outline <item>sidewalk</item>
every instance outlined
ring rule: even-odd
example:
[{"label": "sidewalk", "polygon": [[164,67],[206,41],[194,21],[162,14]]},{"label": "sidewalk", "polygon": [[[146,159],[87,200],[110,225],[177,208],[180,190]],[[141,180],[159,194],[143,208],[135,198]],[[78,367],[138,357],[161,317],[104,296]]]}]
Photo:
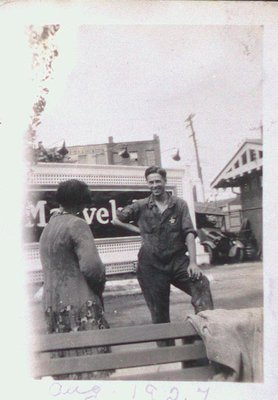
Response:
[{"label": "sidewalk", "polygon": [[[141,293],[141,289],[139,285],[135,274],[133,278],[127,279],[123,277],[122,279],[113,280],[108,278],[105,286],[104,297],[133,295]],[[203,273],[206,275],[210,282],[216,281],[220,280],[224,278],[231,265],[227,264],[222,265],[214,266],[206,266],[202,268]],[[233,273],[238,274],[242,273],[240,271],[243,265],[247,266],[250,265],[250,269],[251,269],[262,262],[255,262],[236,264],[232,264]],[[42,297],[42,286],[34,296],[35,302],[40,302]],[[178,292],[180,290],[171,285],[171,292]]]},{"label": "sidewalk", "polygon": [[[141,293],[141,289],[138,283],[136,276],[130,279],[108,280],[106,283],[104,297],[115,296],[132,295]],[[232,265],[233,273],[240,274],[241,272],[242,265],[246,266],[250,265],[250,270],[262,262],[246,262],[239,264],[228,264],[213,266],[205,266],[202,270],[205,275],[206,275],[210,282],[221,280],[225,275]],[[171,291],[176,292],[180,290],[171,285]]]}]

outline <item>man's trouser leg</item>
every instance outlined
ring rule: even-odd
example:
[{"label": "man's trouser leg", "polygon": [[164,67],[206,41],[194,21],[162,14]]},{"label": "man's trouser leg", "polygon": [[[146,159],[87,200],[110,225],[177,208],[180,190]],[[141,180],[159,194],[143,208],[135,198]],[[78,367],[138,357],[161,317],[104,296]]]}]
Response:
[{"label": "man's trouser leg", "polygon": [[[137,272],[137,278],[144,296],[146,302],[151,314],[152,322],[155,323],[165,323],[170,322],[169,306],[170,286],[170,277],[165,273],[159,270],[154,268],[150,265],[141,265],[139,264]],[[175,342],[172,338],[167,340],[160,340],[156,342],[159,347],[175,345]]]},{"label": "man's trouser leg", "polygon": [[[204,275],[198,280],[192,280],[189,276],[187,270],[188,265],[189,261],[187,256],[182,255],[181,257],[177,257],[174,263],[172,284],[183,291],[191,296],[191,303],[193,306],[196,314],[201,311],[209,309],[213,309],[213,303],[208,279]],[[192,360],[186,361],[182,363],[183,368],[190,367],[201,366],[206,364],[206,359],[202,360]],[[185,339],[183,339],[183,343],[189,344],[190,343],[194,343],[198,336],[194,337],[195,336]]]},{"label": "man's trouser leg", "polygon": [[199,279],[194,281],[193,280],[190,286],[191,288],[191,302],[194,308],[196,314],[200,312],[200,311],[211,310],[214,308],[212,297],[210,289],[209,279],[205,276],[203,276]]},{"label": "man's trouser leg", "polygon": [[195,313],[206,310],[210,310],[214,308],[213,303],[209,282],[206,276],[202,276],[199,280],[190,278],[187,271],[188,263],[188,257],[184,256],[176,257],[171,283],[175,286],[191,296],[191,303],[194,307]]}]

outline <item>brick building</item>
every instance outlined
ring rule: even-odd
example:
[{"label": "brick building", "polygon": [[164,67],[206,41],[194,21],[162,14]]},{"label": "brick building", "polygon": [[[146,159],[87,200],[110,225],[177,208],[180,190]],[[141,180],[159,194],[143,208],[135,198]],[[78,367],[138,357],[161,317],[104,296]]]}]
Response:
[{"label": "brick building", "polygon": [[242,218],[250,220],[251,229],[257,242],[259,252],[262,253],[262,189],[263,185],[262,181],[263,161],[262,139],[247,139],[228,163],[213,181],[210,186],[214,188],[239,187],[240,189],[240,195],[242,210]]},{"label": "brick building", "polygon": [[71,146],[66,146],[69,152],[68,155],[72,161],[74,161],[80,164],[91,164],[114,165],[122,165],[143,166],[156,165],[161,166],[161,157],[159,136],[154,135],[152,140],[148,140],[124,142],[114,142],[112,135],[108,139],[108,143],[100,144],[94,144]]}]

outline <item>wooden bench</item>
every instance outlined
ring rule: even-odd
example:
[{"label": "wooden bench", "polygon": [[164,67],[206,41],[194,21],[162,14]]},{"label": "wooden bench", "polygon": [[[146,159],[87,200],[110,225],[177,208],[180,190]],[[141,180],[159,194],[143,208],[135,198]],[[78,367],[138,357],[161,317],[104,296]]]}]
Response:
[{"label": "wooden bench", "polygon": [[[160,380],[205,381],[210,379],[213,375],[213,369],[206,357],[205,347],[201,339],[196,335],[196,331],[189,322],[179,323],[153,324],[138,326],[89,331],[62,333],[37,336],[33,346],[35,356],[33,360],[33,377],[38,378],[46,376],[53,376],[62,374],[110,370],[115,369],[137,368],[135,373],[120,376],[116,373],[109,376],[109,380],[119,379],[124,380]],[[56,351],[79,349],[100,346],[111,346],[112,352],[107,353],[60,358],[51,358],[51,352]],[[167,347],[158,347],[155,342],[164,339],[178,339],[175,346]],[[139,372],[139,368],[147,366],[157,366],[148,372],[143,368],[144,372]],[[166,364],[171,367],[165,370],[157,367],[161,364]],[[150,347],[149,342],[153,342]]]}]

